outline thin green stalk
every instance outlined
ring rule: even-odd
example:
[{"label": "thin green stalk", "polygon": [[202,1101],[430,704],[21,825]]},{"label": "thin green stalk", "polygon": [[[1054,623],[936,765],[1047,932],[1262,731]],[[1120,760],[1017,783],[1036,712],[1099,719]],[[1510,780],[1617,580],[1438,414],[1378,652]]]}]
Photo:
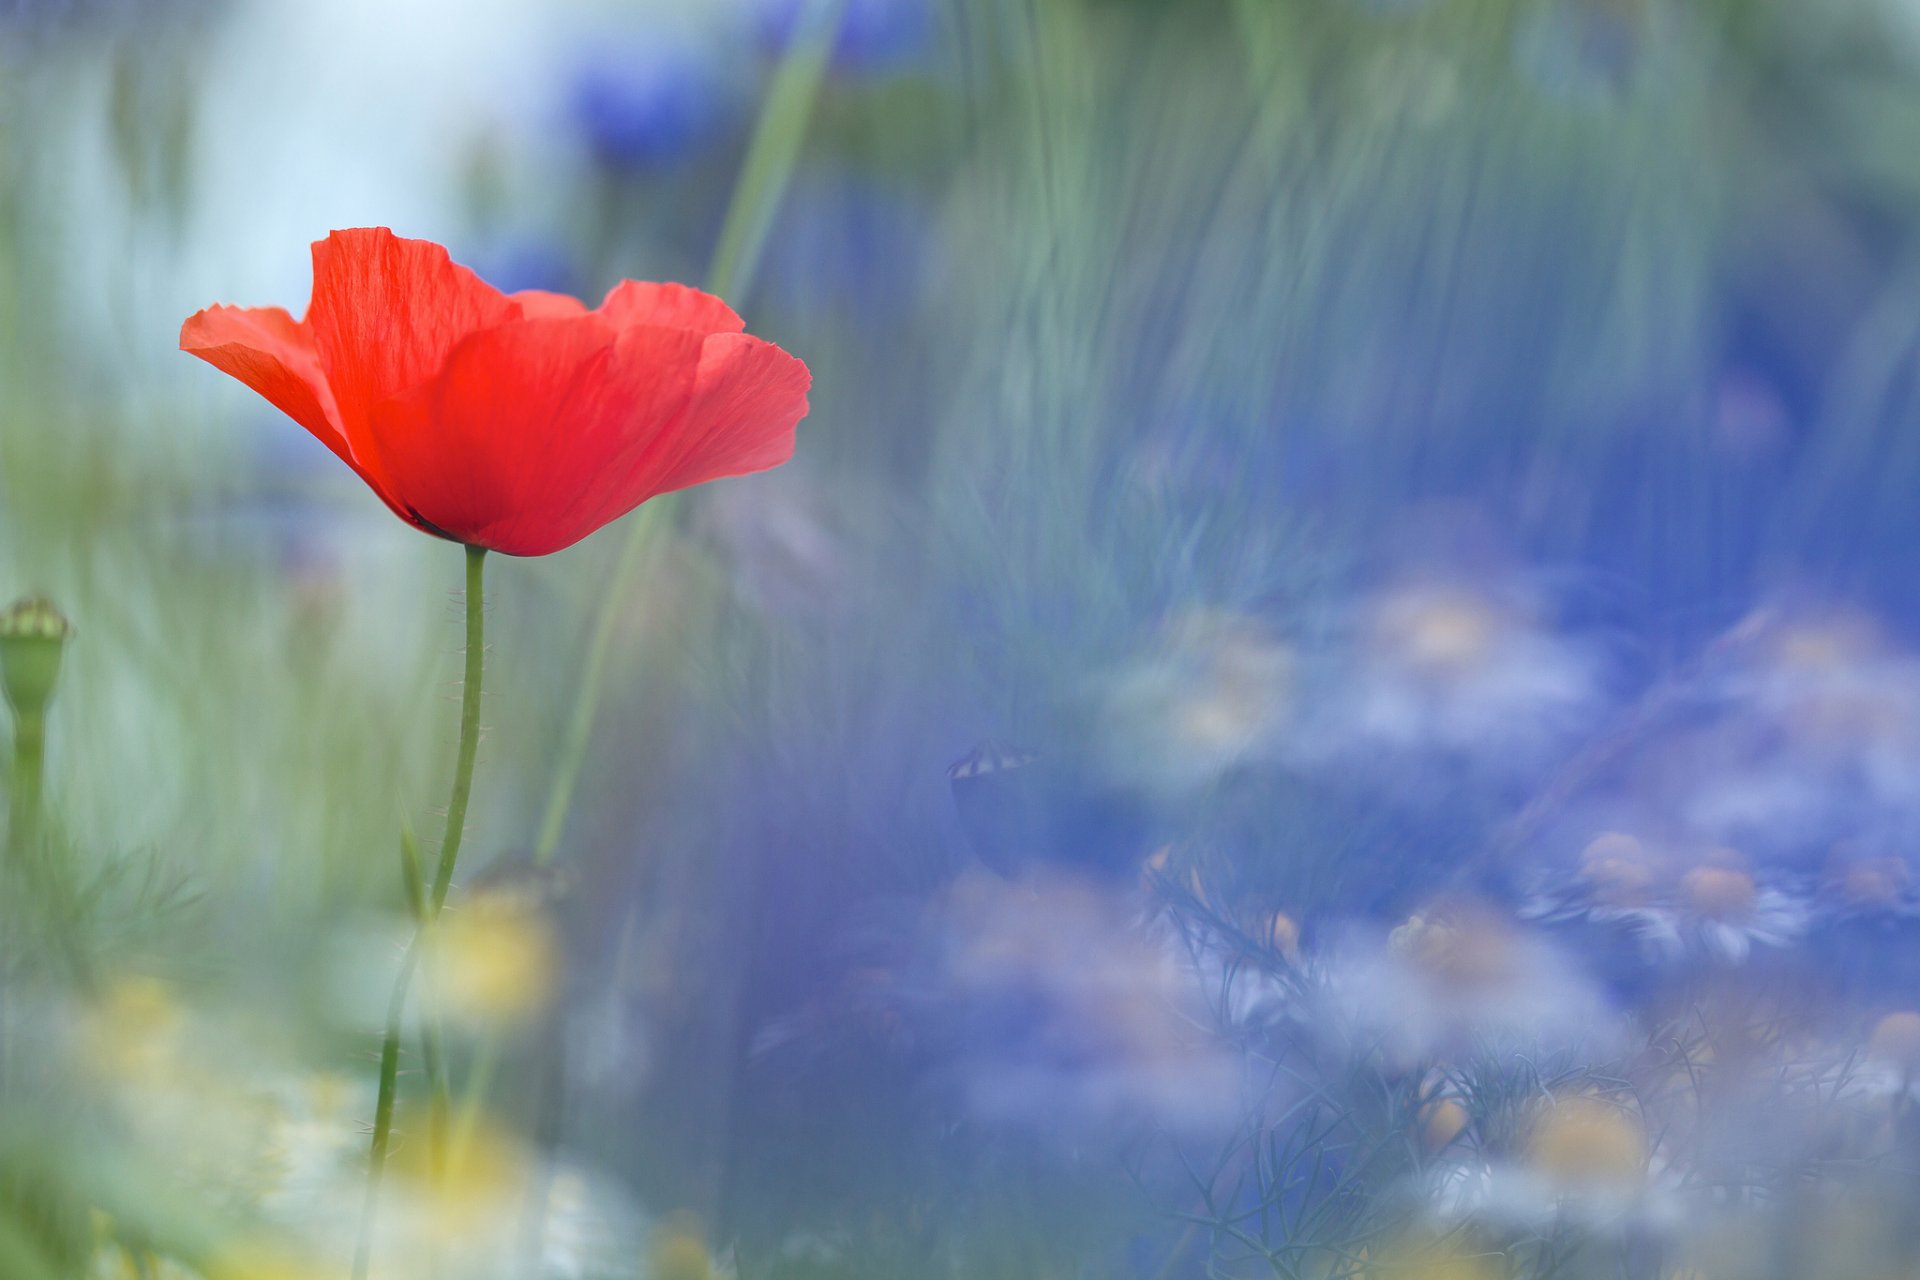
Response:
[{"label": "thin green stalk", "polygon": [[[36,847],[43,785],[44,721],[40,715],[16,715],[11,785],[6,872],[28,887],[35,882],[30,860]],[[4,1096],[7,1084],[12,1078],[11,1046],[13,1039],[8,1022],[8,1002],[4,988],[0,986],[0,1096]],[[4,978],[4,967],[12,940],[6,919],[0,920],[0,978]]]},{"label": "thin green stalk", "polygon": [[[423,933],[436,921],[449,891],[463,833],[478,743],[484,661],[483,548],[467,547],[466,673],[463,688],[460,746],[453,792],[450,800],[441,854],[430,896],[427,915],[421,926]],[[445,1179],[452,1108],[451,1091],[439,1019],[429,1011],[422,1021],[423,1063],[430,1087],[430,1168],[436,1181]]]},{"label": "thin green stalk", "polygon": [[8,857],[16,872],[34,876],[32,859],[37,858],[43,799],[44,745],[45,736],[44,715],[38,711],[19,711],[15,717],[13,766],[10,795],[11,809],[8,836]]},{"label": "thin green stalk", "polygon": [[418,937],[405,953],[390,1001],[380,1060],[378,1089],[367,1182],[352,1274],[356,1280],[365,1280],[370,1262],[373,1228],[380,1187],[391,1142],[392,1125],[397,1086],[401,1033],[408,982],[418,959]]},{"label": "thin green stalk", "polygon": [[548,866],[558,848],[591,735],[598,708],[600,684],[621,610],[613,606],[625,595],[620,586],[634,578],[660,508],[657,504],[642,507],[632,521],[612,575],[613,589],[605,595],[593,630],[535,846],[535,865]]},{"label": "thin green stalk", "polygon": [[16,710],[6,861],[10,874],[18,877],[24,899],[35,903],[31,911],[45,922],[55,949],[65,961],[71,978],[84,989],[91,989],[95,976],[82,939],[76,933],[81,911],[74,886],[65,878],[67,870],[51,857],[45,836],[44,767],[45,720],[43,710]]},{"label": "thin green stalk", "polygon": [[[765,99],[734,190],[706,282],[707,291],[721,296],[746,294],[751,287],[776,212],[791,178],[839,29],[845,0],[813,0],[802,35],[789,46]],[[535,865],[546,866],[557,852],[602,699],[601,686],[612,641],[654,520],[646,507],[632,523],[614,569],[611,587],[602,598],[568,720],[535,845]]]},{"label": "thin green stalk", "polygon": [[804,25],[777,69],[759,117],[726,216],[707,281],[708,290],[723,295],[737,290],[744,293],[757,270],[766,238],[793,171],[839,30],[846,0],[813,0],[805,15]]},{"label": "thin green stalk", "polygon": [[[364,1280],[370,1260],[372,1230],[380,1183],[390,1146],[405,1003],[412,979],[423,958],[429,933],[445,903],[457,861],[470,797],[478,744],[484,668],[484,610],[483,573],[485,548],[466,547],[466,647],[458,753],[441,852],[430,891],[421,893],[419,860],[410,832],[403,832],[402,855],[408,900],[416,919],[416,931],[394,983],[383,1046],[366,1197],[353,1272],[354,1280]],[[433,1101],[430,1129],[436,1173],[444,1156],[450,1093],[437,1023],[429,1016],[423,1030],[423,1049]]]},{"label": "thin green stalk", "polygon": [[461,843],[472,786],[472,779],[478,744],[484,662],[483,566],[486,549],[469,545],[466,549],[466,649],[459,747],[454,782],[449,803],[440,856],[430,898],[432,915],[436,916],[446,901]]}]

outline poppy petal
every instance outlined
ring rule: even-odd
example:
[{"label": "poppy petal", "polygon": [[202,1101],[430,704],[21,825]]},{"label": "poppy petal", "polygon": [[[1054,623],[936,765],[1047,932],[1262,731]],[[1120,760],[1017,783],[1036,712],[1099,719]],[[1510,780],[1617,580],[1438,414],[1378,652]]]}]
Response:
[{"label": "poppy petal", "polygon": [[702,334],[739,333],[745,330],[745,321],[721,299],[684,285],[627,280],[610,290],[598,313],[620,328],[647,325],[694,330]]},{"label": "poppy petal", "polygon": [[376,405],[433,381],[455,345],[469,334],[502,323],[517,314],[516,304],[466,268],[453,263],[444,247],[425,241],[400,238],[384,227],[337,231],[313,245],[313,292],[306,323],[336,400],[342,432],[356,448],[368,415]]},{"label": "poppy petal", "polygon": [[528,318],[577,316],[587,314],[587,309],[581,301],[569,295],[542,290],[530,289],[516,292],[510,295],[511,299],[520,305],[520,315]]},{"label": "poppy petal", "polygon": [[247,385],[316,436],[345,461],[352,462],[350,451],[334,420],[331,395],[308,334],[281,308],[243,308],[215,305],[196,313],[184,322],[180,334],[180,349],[200,358]]},{"label": "poppy petal", "polygon": [[692,404],[674,439],[672,451],[659,458],[653,492],[664,493],[721,478],[747,474],[778,466],[793,455],[796,424],[807,415],[811,375],[803,363],[773,344],[744,334],[717,334],[705,339]]},{"label": "poppy petal", "polygon": [[390,402],[376,411],[373,432],[385,464],[423,521],[458,540],[516,555],[541,555],[570,545],[648,496],[629,496],[630,458],[645,440],[651,424],[678,420],[692,395],[702,339],[686,331],[654,328],[618,335],[595,315],[566,318],[538,317],[516,320],[473,335],[457,345],[433,385]]},{"label": "poppy petal", "polygon": [[594,311],[568,296],[536,290],[505,295],[453,261],[441,245],[398,237],[384,227],[335,232],[313,245],[314,286],[306,318],[296,323],[284,310],[212,307],[190,318],[182,328],[181,347],[250,385],[328,445],[402,518],[438,536],[518,555],[541,555],[570,545],[659,493],[778,465],[792,454],[795,426],[806,412],[810,376],[801,361],[746,333],[741,319],[723,300],[677,284],[622,282]]},{"label": "poppy petal", "polygon": [[193,315],[181,326],[180,347],[247,385],[310,432],[360,475],[390,507],[405,515],[382,484],[355,453],[340,428],[334,400],[309,333],[282,308],[240,308],[215,305]]}]

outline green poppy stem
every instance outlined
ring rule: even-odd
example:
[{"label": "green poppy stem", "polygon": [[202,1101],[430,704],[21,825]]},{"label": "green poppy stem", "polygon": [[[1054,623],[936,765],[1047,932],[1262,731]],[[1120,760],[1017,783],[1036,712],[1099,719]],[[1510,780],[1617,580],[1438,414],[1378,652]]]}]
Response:
[{"label": "green poppy stem", "polygon": [[370,1263],[373,1228],[381,1183],[391,1142],[393,1114],[397,1092],[399,1054],[407,987],[418,958],[418,938],[405,954],[390,1001],[380,1060],[377,1098],[367,1181],[352,1273],[355,1280],[365,1280]]},{"label": "green poppy stem", "polygon": [[[483,573],[485,548],[466,547],[466,649],[458,751],[440,856],[430,888],[421,886],[419,861],[409,835],[403,838],[403,864],[408,900],[416,919],[416,932],[395,979],[382,1047],[374,1129],[371,1142],[367,1189],[353,1271],[354,1280],[364,1280],[370,1261],[372,1234],[379,1188],[391,1142],[405,1004],[410,986],[427,948],[428,935],[446,901],[458,858],[471,794],[480,728],[485,651]],[[432,1100],[430,1131],[436,1174],[444,1163],[450,1093],[437,1023],[429,1016],[422,1035]]]},{"label": "green poppy stem", "polygon": [[16,872],[34,877],[33,859],[37,857],[43,800],[44,751],[45,729],[44,712],[20,710],[15,715],[8,837],[8,857]]},{"label": "green poppy stem", "polygon": [[453,787],[449,803],[440,857],[430,895],[430,917],[438,914],[448,894],[460,848],[470,796],[479,735],[484,655],[483,565],[486,549],[469,545],[466,549],[466,648],[459,747]]},{"label": "green poppy stem", "polygon": [[[6,847],[6,873],[31,886],[37,879],[33,859],[37,856],[38,832],[42,804],[44,720],[40,713],[15,713],[13,755],[9,795],[9,818]],[[13,1075],[10,1049],[13,1038],[8,1022],[8,992],[0,988],[0,1096],[4,1096]],[[13,943],[11,924],[0,916],[0,945],[10,949]],[[6,956],[0,953],[0,963],[4,963]]]},{"label": "green poppy stem", "polygon": [[[838,33],[846,0],[812,0],[801,35],[789,46],[773,78],[730,201],[706,283],[707,290],[719,296],[744,295],[752,286],[775,214],[789,185]],[[546,866],[557,852],[602,699],[601,686],[612,641],[653,524],[648,507],[632,520],[608,589],[602,597],[535,844],[535,865]]]},{"label": "green poppy stem", "polygon": [[71,869],[57,858],[47,828],[44,786],[47,713],[56,689],[71,626],[47,600],[38,597],[21,600],[0,612],[0,694],[12,711],[13,735],[5,872],[13,881],[15,919],[45,928],[49,948],[66,962],[69,977],[84,991],[92,987],[93,973],[80,928],[85,911],[80,888],[70,879]]},{"label": "green poppy stem", "polygon": [[40,854],[46,713],[54,694],[61,667],[64,647],[72,627],[46,599],[30,596],[0,611],[0,696],[12,711],[14,747],[7,846],[12,869],[30,880],[36,879],[34,861]]}]

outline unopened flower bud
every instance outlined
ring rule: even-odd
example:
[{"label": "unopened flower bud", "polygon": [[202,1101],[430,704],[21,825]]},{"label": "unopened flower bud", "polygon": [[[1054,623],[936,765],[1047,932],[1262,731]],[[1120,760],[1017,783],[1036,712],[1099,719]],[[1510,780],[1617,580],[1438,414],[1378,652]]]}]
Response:
[{"label": "unopened flower bud", "polygon": [[72,629],[67,620],[44,597],[28,597],[0,611],[0,686],[18,718],[38,718],[52,697],[60,667],[64,645]]},{"label": "unopened flower bud", "polygon": [[1422,1145],[1428,1153],[1437,1153],[1452,1144],[1471,1124],[1471,1115],[1461,1102],[1451,1097],[1438,1097],[1421,1104],[1416,1116]]},{"label": "unopened flower bud", "polygon": [[1290,963],[1297,962],[1300,952],[1301,933],[1299,924],[1287,913],[1277,911],[1266,924],[1263,939],[1268,947]]}]

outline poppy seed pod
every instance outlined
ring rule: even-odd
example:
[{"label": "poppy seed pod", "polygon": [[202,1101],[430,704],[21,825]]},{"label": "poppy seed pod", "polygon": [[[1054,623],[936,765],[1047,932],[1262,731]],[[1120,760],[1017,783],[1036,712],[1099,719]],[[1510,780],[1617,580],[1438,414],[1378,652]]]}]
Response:
[{"label": "poppy seed pod", "polygon": [[0,611],[0,689],[20,720],[38,719],[50,700],[58,677],[65,642],[72,631],[68,620],[44,597],[27,597]]}]

